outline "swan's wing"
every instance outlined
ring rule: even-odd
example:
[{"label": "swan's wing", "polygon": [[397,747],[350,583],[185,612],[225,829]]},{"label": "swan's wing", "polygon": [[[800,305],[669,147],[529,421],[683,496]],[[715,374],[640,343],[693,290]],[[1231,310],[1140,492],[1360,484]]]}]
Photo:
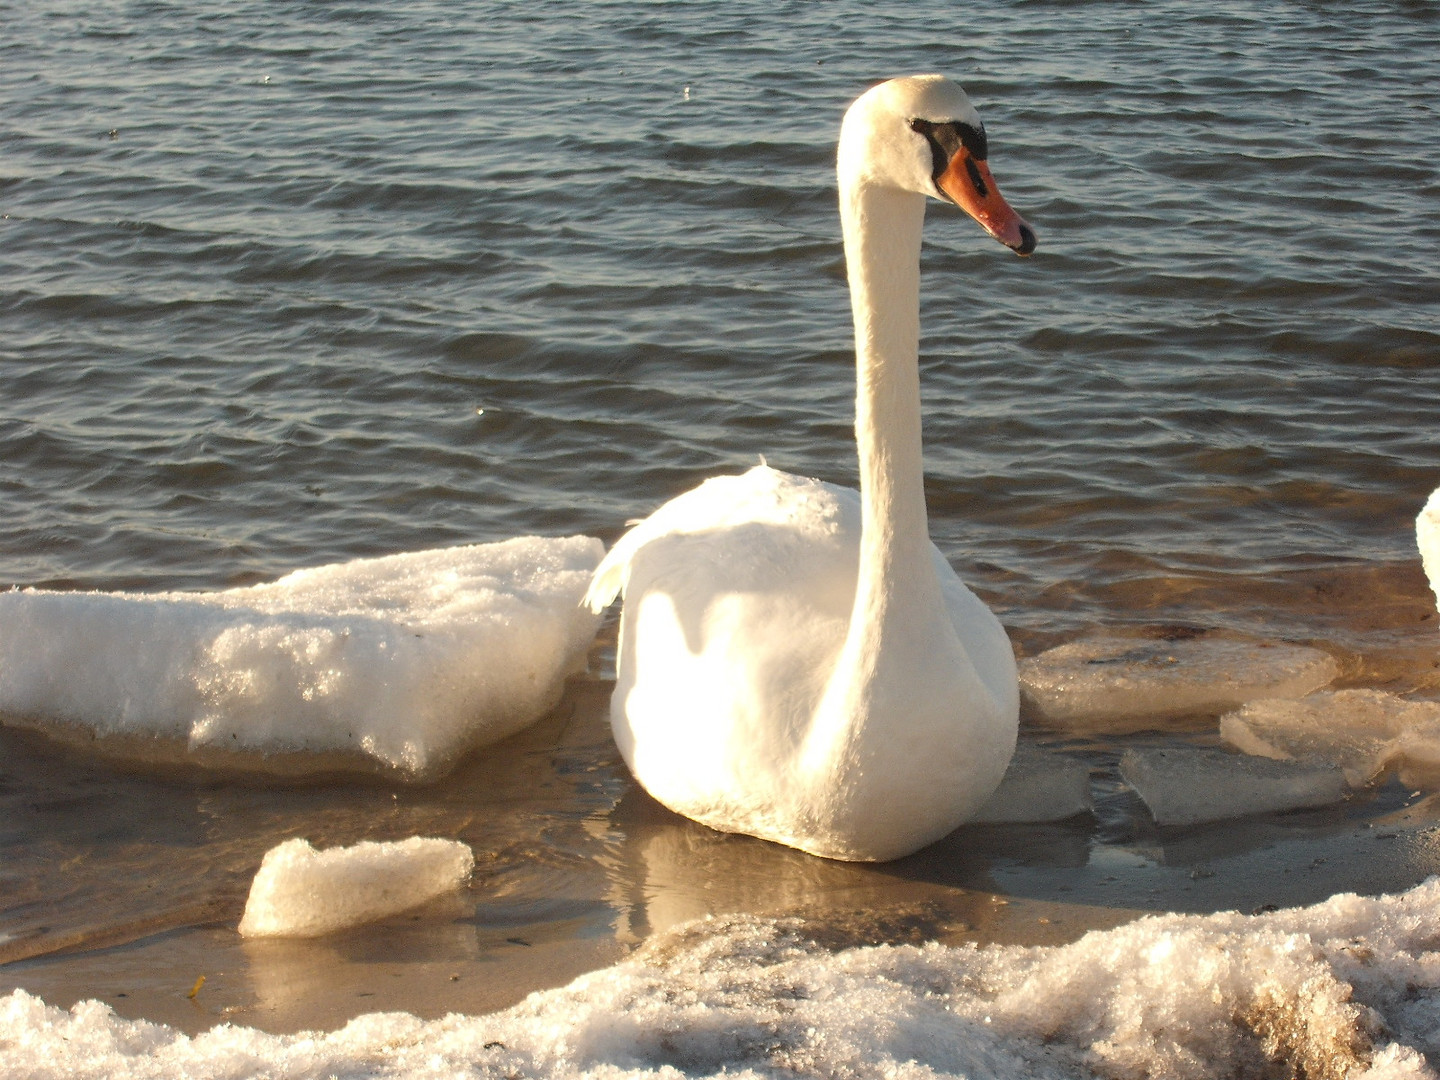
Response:
[{"label": "swan's wing", "polygon": [[1440,489],[1436,489],[1430,496],[1416,523],[1417,542],[1423,565],[1433,591],[1440,600]]},{"label": "swan's wing", "polygon": [[932,543],[932,556],[948,614],[956,635],[978,676],[998,702],[1006,709],[1018,709],[1018,688],[1013,647],[1000,620],[989,608],[963,581],[942,553]]},{"label": "swan's wing", "polygon": [[740,475],[715,477],[669,501],[623,535],[598,566],[583,602],[598,613],[626,591],[635,557],[641,550],[664,539],[734,529],[747,525],[775,525],[811,535],[832,535],[845,527],[851,517],[858,524],[858,499],[852,491],[810,479],[798,477],[759,465]]}]

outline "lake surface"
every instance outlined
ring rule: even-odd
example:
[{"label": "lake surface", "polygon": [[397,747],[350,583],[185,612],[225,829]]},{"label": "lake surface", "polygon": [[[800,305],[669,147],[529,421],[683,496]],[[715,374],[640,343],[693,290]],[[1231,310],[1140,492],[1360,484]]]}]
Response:
[{"label": "lake surface", "polygon": [[[1440,177],[1435,154],[1440,13],[1433,4],[1045,3],[504,3],[41,3],[4,9],[0,77],[0,586],[199,591],[270,580],[298,567],[528,534],[618,536],[625,524],[706,477],[755,463],[853,485],[852,356],[833,173],[834,142],[845,105],[879,77],[936,69],[963,82],[987,123],[996,180],[1041,237],[1033,258],[1017,260],[952,208],[931,204],[924,257],[922,372],[931,535],[1027,655],[1098,630],[1178,628],[1317,645],[1341,661],[1341,683],[1433,697],[1440,689],[1435,609],[1416,556],[1413,520],[1440,473]],[[1122,742],[1095,737],[1065,744],[1095,767],[1097,816],[1061,827],[961,833],[893,869],[842,867],[675,820],[635,790],[604,728],[613,622],[556,715],[425,789],[341,780],[290,785],[196,771],[146,772],[0,727],[0,939],[4,980],[67,1006],[78,993],[179,1025],[327,1023],[370,1007],[488,1009],[617,957],[652,931],[712,910],[800,913],[852,928],[856,939],[1042,940],[1152,910],[1311,902],[1343,889],[1405,888],[1440,868],[1430,839],[1372,845],[1364,830],[1414,801],[1393,783],[1343,809],[1160,836],[1113,777]],[[290,834],[329,844],[417,833],[465,838],[480,859],[473,886],[446,919],[354,936],[311,953],[243,955],[232,931],[260,854]],[[183,997],[206,958],[232,972],[231,999],[203,1012]]]}]

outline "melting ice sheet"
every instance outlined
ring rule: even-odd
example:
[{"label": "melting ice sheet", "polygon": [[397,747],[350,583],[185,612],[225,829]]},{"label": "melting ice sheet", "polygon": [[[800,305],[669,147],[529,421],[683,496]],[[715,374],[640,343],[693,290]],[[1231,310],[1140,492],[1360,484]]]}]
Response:
[{"label": "melting ice sheet", "polygon": [[1256,814],[1322,806],[1340,801],[1347,792],[1343,770],[1327,763],[1296,763],[1196,747],[1148,748],[1128,749],[1120,760],[1120,771],[1150,809],[1154,821],[1160,825],[1189,825]]},{"label": "melting ice sheet", "polygon": [[1220,730],[1223,739],[1245,752],[1280,759],[1316,759],[1338,763],[1353,786],[1366,785],[1394,764],[1399,766],[1403,778],[1415,782],[1433,782],[1440,771],[1440,702],[1408,700],[1386,692],[1364,689],[1319,692],[1298,700],[1256,700],[1221,718]]},{"label": "melting ice sheet", "polygon": [[154,595],[17,590],[0,594],[0,713],[7,721],[96,736],[144,756],[170,757],[177,745],[204,761],[229,754],[290,755],[291,768],[367,766],[413,777],[439,772],[470,748],[504,738],[541,716],[559,699],[565,676],[580,667],[600,622],[579,602],[604,549],[595,538],[527,539],[397,555],[297,571],[271,584],[215,592]]},{"label": "melting ice sheet", "polygon": [[697,922],[653,940],[630,960],[529,998],[504,1013],[426,1021],[401,1013],[363,1015],[330,1034],[274,1035],[225,1025],[191,1038],[165,1026],[122,1019],[94,1000],[62,1011],[21,990],[0,999],[0,1075],[48,1077],[581,1077],[799,1076],[1028,1078],[1278,1076],[1401,1078],[1435,1076],[1424,1057],[1440,1047],[1440,878],[1405,893],[1378,899],[1342,894],[1313,907],[1259,915],[1164,916],[1148,918],[1062,946],[881,946],[830,953],[804,939],[802,923],[739,917]]},{"label": "melting ice sheet", "polygon": [[1019,677],[1023,699],[1034,718],[1046,726],[1090,730],[1127,731],[1153,727],[1158,719],[1200,714],[1216,715],[1256,698],[1298,698],[1328,684],[1339,673],[1337,661],[1318,649],[1277,642],[1251,642],[1204,636],[1175,640],[1156,640],[1103,636],[1068,643],[1019,662]]}]

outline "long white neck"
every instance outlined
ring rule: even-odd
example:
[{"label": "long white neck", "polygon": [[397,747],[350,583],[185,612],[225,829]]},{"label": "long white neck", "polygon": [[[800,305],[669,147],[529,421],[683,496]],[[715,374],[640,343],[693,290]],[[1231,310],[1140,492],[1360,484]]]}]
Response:
[{"label": "long white neck", "polygon": [[924,487],[918,359],[920,252],[926,198],[919,194],[858,183],[841,194],[841,213],[855,330],[857,370],[856,433],[863,512],[859,576],[847,647],[858,647],[893,628],[897,617],[906,618],[911,604],[921,602],[933,610],[938,604],[938,587],[931,564]]},{"label": "long white neck", "polygon": [[924,195],[841,178],[840,207],[855,328],[857,367],[856,431],[863,511],[857,587],[848,633],[812,729],[806,756],[818,765],[821,760],[846,762],[863,769],[869,754],[860,744],[866,717],[905,707],[915,688],[913,662],[934,648],[936,627],[946,618],[931,555],[924,493],[918,360],[920,246],[925,209]]}]

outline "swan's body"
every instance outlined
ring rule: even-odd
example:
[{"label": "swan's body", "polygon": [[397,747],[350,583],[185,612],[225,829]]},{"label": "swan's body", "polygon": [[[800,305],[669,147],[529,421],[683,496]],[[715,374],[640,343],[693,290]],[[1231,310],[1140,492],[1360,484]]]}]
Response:
[{"label": "swan's body", "polygon": [[1417,544],[1421,555],[1422,563],[1432,590],[1440,603],[1440,489],[1436,489],[1430,496],[1416,522]]},{"label": "swan's body", "polygon": [[997,787],[1014,748],[1019,696],[1012,650],[1001,624],[955,575],[928,537],[921,456],[918,351],[919,252],[926,196],[950,197],[1011,248],[1028,255],[1035,236],[999,195],[987,170],[983,126],[960,88],[936,75],[887,82],[862,96],[846,115],[839,150],[840,201],[857,341],[857,434],[861,493],[759,467],[741,476],[717,477],[672,500],[621,538],[596,572],[588,600],[597,608],[624,594],[612,722],[618,746],[637,779],[660,803],[717,829],[751,834],[832,858],[879,861],[905,855],[945,835],[974,812]]}]

